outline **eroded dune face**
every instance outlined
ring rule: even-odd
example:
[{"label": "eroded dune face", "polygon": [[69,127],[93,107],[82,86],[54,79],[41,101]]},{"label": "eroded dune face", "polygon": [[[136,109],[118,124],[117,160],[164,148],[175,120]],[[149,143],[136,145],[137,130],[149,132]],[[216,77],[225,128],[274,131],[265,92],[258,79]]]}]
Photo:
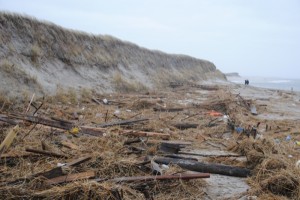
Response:
[{"label": "eroded dune face", "polygon": [[8,95],[26,91],[44,94],[52,94],[56,92],[58,88],[68,89],[72,88],[77,91],[83,88],[93,89],[99,91],[107,92],[119,90],[131,90],[138,91],[147,88],[163,87],[170,82],[177,82],[206,80],[212,78],[216,78],[225,80],[225,76],[209,61],[198,59],[183,55],[172,55],[157,51],[153,51],[143,48],[131,43],[122,41],[111,36],[99,35],[96,36],[76,31],[65,29],[54,24],[42,22],[32,18],[12,14],[0,13],[0,41],[2,45],[0,47],[1,68],[0,78],[2,87],[0,89]]}]

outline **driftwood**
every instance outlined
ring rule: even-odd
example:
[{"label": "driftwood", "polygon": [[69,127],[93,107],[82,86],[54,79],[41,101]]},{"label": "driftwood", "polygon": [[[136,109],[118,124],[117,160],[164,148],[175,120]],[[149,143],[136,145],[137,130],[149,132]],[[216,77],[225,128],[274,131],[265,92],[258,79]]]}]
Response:
[{"label": "driftwood", "polygon": [[149,132],[142,131],[128,130],[120,130],[119,134],[124,135],[128,135],[140,137],[155,137],[164,139],[168,139],[170,138],[170,134],[166,133]]},{"label": "driftwood", "polygon": [[[59,119],[54,120],[38,117],[33,116],[11,115],[10,118],[15,118],[27,121],[38,124],[40,124],[48,126],[65,130],[70,130],[74,127],[77,127],[73,124],[64,120],[57,120]],[[107,127],[119,125],[129,125],[131,124],[149,120],[150,119],[144,118],[140,119],[130,120],[124,120],[116,122],[106,123],[98,125],[99,127],[80,126],[78,127],[81,133],[96,136],[103,136],[103,135],[106,131],[107,130],[103,127]],[[142,131],[126,130],[121,130],[120,129],[119,134],[136,136],[145,137],[156,137],[164,139],[169,139],[170,135],[170,134],[166,133],[146,132]]]},{"label": "driftwood", "polygon": [[201,178],[209,178],[211,174],[207,173],[195,173],[193,174],[185,174],[167,175],[150,176],[146,176],[128,177],[123,177],[111,179],[95,179],[96,182],[110,181],[115,182],[128,182],[141,181],[145,181],[164,180],[169,180],[176,179],[187,180]]},{"label": "driftwood", "polygon": [[187,145],[191,145],[191,142],[179,141],[161,141],[159,146],[159,150],[166,153],[170,153],[177,154],[181,149],[182,148],[186,147]]},{"label": "driftwood", "polygon": [[140,119],[130,120],[123,120],[115,122],[106,123],[98,125],[96,126],[99,127],[103,128],[107,127],[114,126],[120,125],[118,126],[125,125],[130,125],[135,123],[144,122],[142,121],[147,121],[150,119],[144,118]]},{"label": "driftwood", "polygon": [[6,116],[0,116],[0,121],[13,125],[17,125],[18,123],[18,122],[11,119],[6,118]]},{"label": "driftwood", "polygon": [[182,111],[185,109],[183,108],[166,108],[160,107],[156,107],[152,109],[156,112],[177,112]]},{"label": "driftwood", "polygon": [[69,174],[64,176],[61,176],[51,179],[45,181],[45,184],[50,185],[55,185],[70,182],[80,180],[94,178],[96,174],[94,171],[89,171],[85,172],[73,174]]},{"label": "driftwood", "polygon": [[76,145],[69,141],[63,141],[62,140],[61,145],[70,149],[79,150],[80,148],[80,147]]},{"label": "driftwood", "polygon": [[250,170],[245,168],[235,167],[226,165],[218,164],[212,164],[197,162],[198,161],[187,160],[168,158],[160,157],[155,159],[155,162],[162,164],[168,164],[173,163],[171,164],[176,164],[185,169],[193,171],[208,173],[220,174],[223,175],[241,177],[245,177],[250,176]]},{"label": "driftwood", "polygon": [[180,152],[177,154],[181,155],[179,154],[184,155],[198,156],[205,157],[243,157],[242,155],[236,154],[223,154],[219,155],[215,154],[203,154],[199,153],[185,152]]},{"label": "driftwood", "polygon": [[1,155],[1,154],[9,148],[16,136],[19,130],[19,126],[17,125],[9,131],[4,140],[0,145],[0,157]]},{"label": "driftwood", "polygon": [[198,124],[184,123],[179,123],[172,125],[178,129],[182,130],[192,128],[197,128],[198,126]]},{"label": "driftwood", "polygon": [[68,158],[68,156],[60,154],[53,152],[42,150],[36,149],[26,148],[27,153],[28,152],[35,153],[39,154],[46,155],[53,157],[62,158]]},{"label": "driftwood", "polygon": [[[27,181],[31,180],[36,177],[42,176],[48,179],[51,179],[56,177],[63,176],[64,174],[62,167],[56,167],[52,169],[45,172],[41,172],[41,173],[34,174],[28,177],[15,180],[8,183],[6,184],[13,184],[24,183],[22,182]],[[66,164],[64,167],[73,167],[85,162],[91,159],[91,157],[90,156],[86,156],[72,161]]]}]

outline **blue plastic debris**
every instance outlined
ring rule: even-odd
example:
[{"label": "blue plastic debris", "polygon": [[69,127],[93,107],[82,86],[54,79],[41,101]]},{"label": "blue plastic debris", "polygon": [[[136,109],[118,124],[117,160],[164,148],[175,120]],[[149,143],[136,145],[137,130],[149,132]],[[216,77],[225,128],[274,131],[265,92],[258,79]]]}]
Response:
[{"label": "blue plastic debris", "polygon": [[241,127],[236,127],[236,129],[235,129],[237,133],[242,133],[244,129]]}]

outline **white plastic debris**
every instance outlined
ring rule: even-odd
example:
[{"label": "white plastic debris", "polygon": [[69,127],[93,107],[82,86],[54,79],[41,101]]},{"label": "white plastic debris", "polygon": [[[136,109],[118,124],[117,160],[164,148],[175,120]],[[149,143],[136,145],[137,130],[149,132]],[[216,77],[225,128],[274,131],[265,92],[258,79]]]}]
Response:
[{"label": "white plastic debris", "polygon": [[169,166],[164,164],[162,164],[161,167],[164,171],[165,170],[169,169]]},{"label": "white plastic debris", "polygon": [[57,167],[67,166],[66,165],[66,163],[57,163]]},{"label": "white plastic debris", "polygon": [[104,104],[108,104],[108,100],[106,99],[104,99],[102,100]]},{"label": "white plastic debris", "polygon": [[116,110],[115,109],[114,114],[120,114],[120,110]]},{"label": "white plastic debris", "polygon": [[296,163],[296,168],[300,169],[300,161],[299,159]]}]

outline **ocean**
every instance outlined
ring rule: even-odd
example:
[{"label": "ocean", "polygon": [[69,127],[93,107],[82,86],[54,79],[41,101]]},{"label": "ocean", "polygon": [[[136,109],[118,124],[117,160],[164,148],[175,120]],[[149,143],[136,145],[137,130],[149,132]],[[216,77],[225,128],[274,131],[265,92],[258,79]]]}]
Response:
[{"label": "ocean", "polygon": [[259,77],[244,77],[232,76],[228,76],[227,79],[232,82],[240,84],[244,84],[246,79],[250,80],[249,81],[249,85],[257,87],[265,88],[276,89],[292,91],[299,91],[300,93],[300,79],[293,79],[279,78]]}]

